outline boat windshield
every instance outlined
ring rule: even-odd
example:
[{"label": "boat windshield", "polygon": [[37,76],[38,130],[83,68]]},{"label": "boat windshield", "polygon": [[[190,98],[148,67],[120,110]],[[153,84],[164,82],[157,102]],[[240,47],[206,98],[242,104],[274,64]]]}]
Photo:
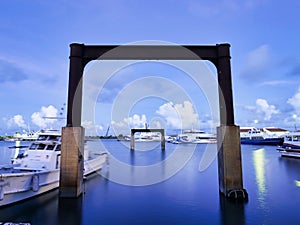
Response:
[{"label": "boat windshield", "polygon": [[295,142],[300,141],[300,136],[288,136],[286,137],[287,141],[294,141]]},{"label": "boat windshield", "polygon": [[46,150],[53,150],[55,147],[55,145],[47,145]]},{"label": "boat windshield", "polygon": [[56,149],[54,150],[56,151],[60,151],[61,149],[61,145],[57,145]]},{"label": "boat windshield", "polygon": [[37,148],[37,150],[44,150],[46,146],[45,144],[39,144]]},{"label": "boat windshield", "polygon": [[50,135],[48,139],[48,140],[55,141],[59,141],[60,137],[58,136]]},{"label": "boat windshield", "polygon": [[46,140],[47,139],[47,135],[40,135],[38,138],[38,140]]},{"label": "boat windshield", "polygon": [[31,150],[35,150],[36,149],[38,145],[34,143],[32,143],[29,149]]}]

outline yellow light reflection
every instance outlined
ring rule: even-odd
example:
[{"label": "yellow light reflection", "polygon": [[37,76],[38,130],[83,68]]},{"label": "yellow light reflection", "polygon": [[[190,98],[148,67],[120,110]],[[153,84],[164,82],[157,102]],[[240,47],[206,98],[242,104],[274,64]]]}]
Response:
[{"label": "yellow light reflection", "polygon": [[264,196],[266,191],[265,178],[265,149],[263,148],[261,149],[260,149],[253,151],[253,159],[255,171],[256,178],[256,182],[258,187],[258,193],[260,201],[264,202]]},{"label": "yellow light reflection", "polygon": [[300,187],[300,181],[296,180],[294,181],[296,186],[299,187]]}]

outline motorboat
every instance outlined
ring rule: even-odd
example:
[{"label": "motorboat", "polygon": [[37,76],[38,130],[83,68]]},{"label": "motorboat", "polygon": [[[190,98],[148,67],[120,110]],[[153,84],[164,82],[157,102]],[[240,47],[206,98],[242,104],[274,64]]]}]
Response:
[{"label": "motorboat", "polygon": [[14,134],[13,139],[13,140],[28,141],[33,141],[37,140],[37,139],[39,136],[39,132],[29,131],[28,132],[24,131],[22,132],[24,133],[17,132]]},{"label": "motorboat", "polygon": [[294,131],[296,132],[291,132],[285,135],[284,137],[284,141],[282,145],[277,147],[277,149],[281,154],[281,156],[292,157],[300,158],[300,131]]},{"label": "motorboat", "polygon": [[216,135],[214,134],[206,133],[205,131],[192,129],[191,130],[187,130],[183,131],[183,133],[178,135],[172,142],[172,143],[177,144],[185,144],[183,143],[189,144],[187,143],[194,144],[203,144],[216,143],[217,141]]},{"label": "motorboat", "polygon": [[[158,132],[137,132],[134,136],[134,141],[137,142],[160,142],[161,140],[161,134]],[[118,141],[131,141],[131,137],[129,136],[119,136],[118,139]]]},{"label": "motorboat", "polygon": [[142,132],[140,133],[135,135],[135,142],[160,142],[161,140],[161,134],[157,132],[150,132],[144,133],[146,132]]},{"label": "motorboat", "polygon": [[[13,160],[11,165],[0,166],[0,207],[4,206],[24,200],[41,194],[50,191],[59,187],[60,168],[61,150],[61,133],[56,130],[46,130],[40,132],[36,141],[32,142],[28,149],[17,155]],[[93,158],[86,156],[84,160],[84,177],[102,168],[102,166],[106,163],[107,157],[107,153],[99,153]]]},{"label": "motorboat", "polygon": [[263,145],[280,145],[283,143],[283,139],[284,139],[282,135],[279,135],[275,133],[267,133],[267,132],[263,130],[258,128],[254,128],[244,129],[242,127],[240,134],[240,138],[241,144]]}]

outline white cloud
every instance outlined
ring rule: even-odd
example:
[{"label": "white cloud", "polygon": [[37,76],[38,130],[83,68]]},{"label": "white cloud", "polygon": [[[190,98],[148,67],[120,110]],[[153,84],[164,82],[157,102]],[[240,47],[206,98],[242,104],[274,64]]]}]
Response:
[{"label": "white cloud", "polygon": [[179,129],[185,129],[198,128],[200,124],[199,117],[195,111],[191,102],[189,101],[184,101],[183,104],[175,104],[172,102],[166,103],[162,105],[156,110],[156,114],[161,117],[155,117],[150,120],[147,119],[146,115],[142,114],[142,115],[135,114],[131,117],[125,118],[121,121],[112,121],[112,125],[115,133],[118,134],[126,132],[128,133],[129,129],[134,128],[145,128],[145,123],[150,124],[151,128],[163,128],[168,129],[166,128]]},{"label": "white cloud", "polygon": [[242,73],[242,77],[246,79],[251,81],[259,79],[261,79],[266,76],[269,71],[271,68],[270,64],[271,60],[271,56],[270,52],[269,47],[268,45],[262,45],[248,53],[246,61]]},{"label": "white cloud", "polygon": [[137,128],[144,128],[146,123],[147,123],[147,120],[146,115],[142,114],[144,115],[141,116],[137,114],[135,114],[131,117],[126,118],[125,117],[124,122],[130,126],[128,127]]},{"label": "white cloud", "polygon": [[31,117],[33,123],[39,127],[42,128],[46,128],[51,124],[55,123],[57,120],[54,118],[57,117],[57,113],[58,111],[54,106],[50,105],[47,107],[43,106],[39,112],[34,112]]},{"label": "white cloud", "polygon": [[23,116],[18,114],[18,115],[13,116],[13,117],[8,120],[7,121],[7,126],[10,127],[14,127],[18,126],[16,127],[26,128],[27,126],[23,118]]},{"label": "white cloud", "polygon": [[264,85],[268,86],[272,86],[285,85],[289,85],[294,83],[293,81],[283,80],[271,80],[273,81],[268,81],[260,83],[259,85],[262,86],[266,86]]},{"label": "white cloud", "polygon": [[295,109],[296,113],[298,113],[299,115],[300,111],[300,86],[294,96],[288,99],[287,102],[289,104]]},{"label": "white cloud", "polygon": [[269,55],[270,55],[269,51],[269,47],[266,45],[262,45],[255,49],[251,52],[248,54],[247,65],[253,68],[254,67],[260,69],[265,67],[265,65],[269,63]]},{"label": "white cloud", "polygon": [[104,130],[103,126],[95,124],[92,121],[88,120],[84,120],[82,123],[82,125],[85,129],[85,135],[88,136],[94,136],[98,135],[100,136],[104,134],[100,134],[98,133]]},{"label": "white cloud", "polygon": [[266,120],[270,120],[273,114],[278,114],[279,112],[274,105],[269,105],[269,103],[264,99],[257,99],[256,102],[257,112],[259,113],[263,113],[264,115],[264,119]]},{"label": "white cloud", "polygon": [[135,114],[131,117],[127,117],[120,121],[113,121],[111,122],[112,128],[114,132],[116,135],[123,134],[128,134],[131,128],[145,128],[145,124],[148,123],[146,115],[141,115]]},{"label": "white cloud", "polygon": [[175,104],[172,102],[167,103],[160,106],[156,113],[166,119],[168,125],[173,128],[180,129],[190,129],[193,127],[198,127],[199,125],[199,117],[197,113],[195,111],[191,102],[189,101],[184,101],[184,103],[182,104]]},{"label": "white cloud", "polygon": [[202,1],[190,0],[188,8],[192,14],[206,18],[210,18],[213,16],[218,16],[218,17],[226,15],[232,15],[236,13],[244,13],[250,10],[252,10],[258,7],[263,4],[266,0],[247,0],[243,1],[237,0],[223,0],[215,2],[216,1]]}]

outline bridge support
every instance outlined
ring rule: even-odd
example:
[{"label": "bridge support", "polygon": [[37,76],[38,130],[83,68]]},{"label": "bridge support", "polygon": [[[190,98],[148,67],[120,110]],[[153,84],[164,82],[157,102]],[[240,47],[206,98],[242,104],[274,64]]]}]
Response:
[{"label": "bridge support", "polygon": [[61,160],[60,175],[60,197],[78,197],[82,192],[83,187],[82,182],[83,184],[84,154],[84,127],[63,127],[62,130]]},{"label": "bridge support", "polygon": [[[247,198],[247,192],[243,188],[241,157],[241,153],[239,128],[234,123],[234,116],[231,77],[230,54],[230,44],[218,44],[214,46],[183,46],[161,45],[139,45],[119,46],[90,46],[82,44],[74,43],[71,44],[68,101],[67,126],[63,130],[60,183],[60,192],[62,197],[75,197],[81,194],[83,178],[83,151],[84,131],[81,125],[82,97],[82,83],[83,69],[90,61],[99,59],[102,60],[210,60],[216,67],[218,72],[219,94],[220,118],[221,125],[218,129],[218,146],[219,150],[218,157],[219,178],[220,192],[227,197],[240,198]],[[162,134],[162,149],[164,149],[164,134]],[[130,147],[134,150],[134,142]],[[118,51],[110,51],[117,48],[118,47]]]},{"label": "bridge support", "polygon": [[248,197],[247,191],[243,189],[242,168],[241,154],[240,139],[240,131],[239,126],[233,126],[221,126],[217,128],[218,148],[218,163],[219,185],[219,189],[222,194],[229,198],[240,199],[247,199]]}]

